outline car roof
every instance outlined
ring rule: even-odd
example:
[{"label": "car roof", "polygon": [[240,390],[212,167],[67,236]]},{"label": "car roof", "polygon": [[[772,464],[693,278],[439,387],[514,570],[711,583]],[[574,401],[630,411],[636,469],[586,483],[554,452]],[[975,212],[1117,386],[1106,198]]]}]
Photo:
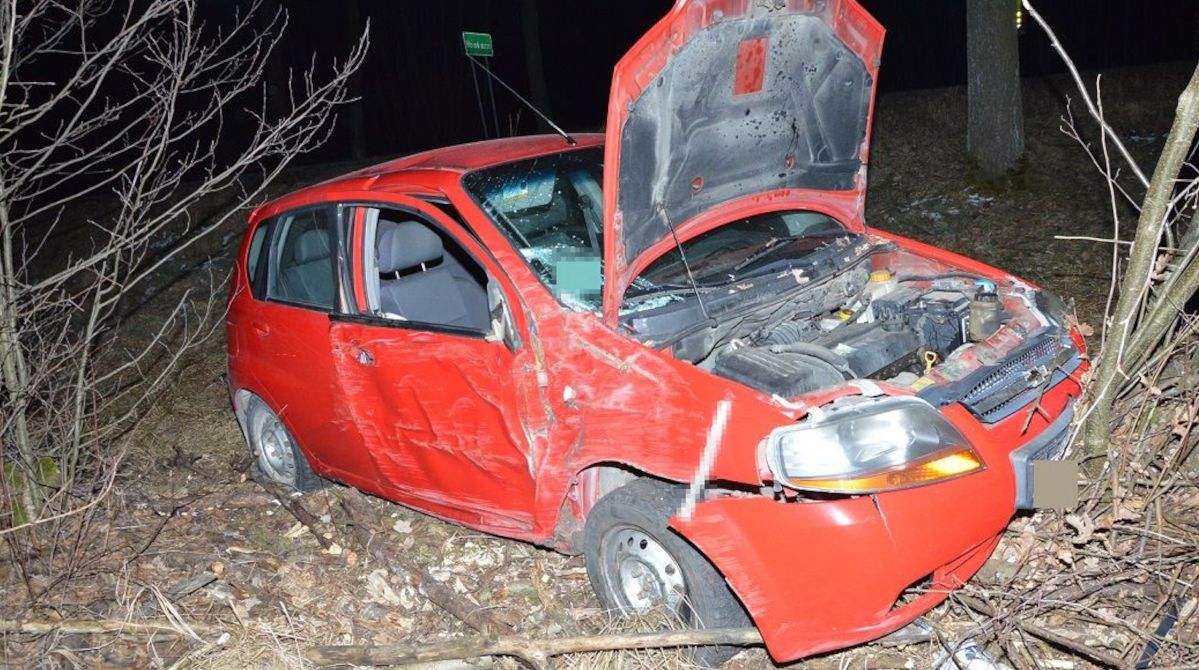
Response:
[{"label": "car roof", "polygon": [[351,177],[377,176],[397,171],[415,169],[434,169],[463,172],[575,148],[581,148],[602,145],[604,136],[597,133],[574,135],[577,144],[573,146],[567,144],[561,136],[555,134],[524,136],[487,140],[435,149],[403,157],[359,170],[346,176]]},{"label": "car roof", "polygon": [[[350,187],[356,190],[403,191],[423,192],[427,196],[437,195],[418,175],[422,173],[437,172],[464,173],[477,169],[564,151],[602,146],[605,135],[597,133],[573,135],[576,145],[568,145],[560,135],[552,134],[503,138],[450,146],[413,154],[337,176],[322,182],[298,189],[255,208],[250,217],[252,222],[286,208],[305,203],[331,189]],[[405,180],[400,173],[408,173],[413,179]]]}]

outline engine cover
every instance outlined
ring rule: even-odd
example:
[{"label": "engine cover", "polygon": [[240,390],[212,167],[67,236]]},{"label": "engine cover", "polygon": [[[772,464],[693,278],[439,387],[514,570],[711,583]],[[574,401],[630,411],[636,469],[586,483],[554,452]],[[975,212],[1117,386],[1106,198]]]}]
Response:
[{"label": "engine cover", "polygon": [[830,349],[845,358],[856,375],[863,378],[868,378],[878,376],[885,377],[890,375],[879,373],[899,362],[905,368],[909,360],[920,347],[920,340],[916,333],[906,329],[893,331],[875,327],[860,329],[839,341]]},{"label": "engine cover", "polygon": [[845,377],[827,362],[802,354],[787,352],[772,352],[763,347],[747,347],[725,352],[718,358],[713,372],[717,375],[773,395],[790,397],[842,383]]}]

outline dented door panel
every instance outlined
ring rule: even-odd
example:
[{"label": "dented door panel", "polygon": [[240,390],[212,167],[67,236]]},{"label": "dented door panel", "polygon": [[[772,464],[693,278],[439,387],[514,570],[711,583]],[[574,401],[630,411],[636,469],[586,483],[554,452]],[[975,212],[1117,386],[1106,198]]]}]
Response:
[{"label": "dented door panel", "polygon": [[533,491],[531,452],[521,419],[522,413],[512,379],[513,355],[504,345],[475,337],[420,330],[416,327],[368,324],[336,319],[330,329],[341,404],[354,415],[365,451],[372,460],[379,475],[378,490],[435,502],[470,512],[494,514],[496,526],[528,529]]}]

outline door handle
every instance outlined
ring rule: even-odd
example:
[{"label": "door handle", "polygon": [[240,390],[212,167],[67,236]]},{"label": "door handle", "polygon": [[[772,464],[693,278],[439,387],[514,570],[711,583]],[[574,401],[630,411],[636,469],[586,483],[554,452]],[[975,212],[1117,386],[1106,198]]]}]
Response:
[{"label": "door handle", "polygon": [[261,336],[269,335],[270,331],[270,327],[266,324],[262,322],[256,321],[252,321],[251,326],[255,332]]}]

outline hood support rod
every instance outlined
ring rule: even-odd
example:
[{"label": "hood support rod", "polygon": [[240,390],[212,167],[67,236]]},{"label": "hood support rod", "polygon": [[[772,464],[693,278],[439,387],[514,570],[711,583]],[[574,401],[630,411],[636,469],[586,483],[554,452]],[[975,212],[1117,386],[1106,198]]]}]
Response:
[{"label": "hood support rod", "polygon": [[701,312],[707,321],[712,322],[713,320],[707,310],[697,283],[694,278],[690,265],[688,261],[683,247],[679,239],[675,228],[661,203],[657,203],[656,208],[662,220],[671,233],[674,243],[679,252],[679,255],[694,293]]}]

